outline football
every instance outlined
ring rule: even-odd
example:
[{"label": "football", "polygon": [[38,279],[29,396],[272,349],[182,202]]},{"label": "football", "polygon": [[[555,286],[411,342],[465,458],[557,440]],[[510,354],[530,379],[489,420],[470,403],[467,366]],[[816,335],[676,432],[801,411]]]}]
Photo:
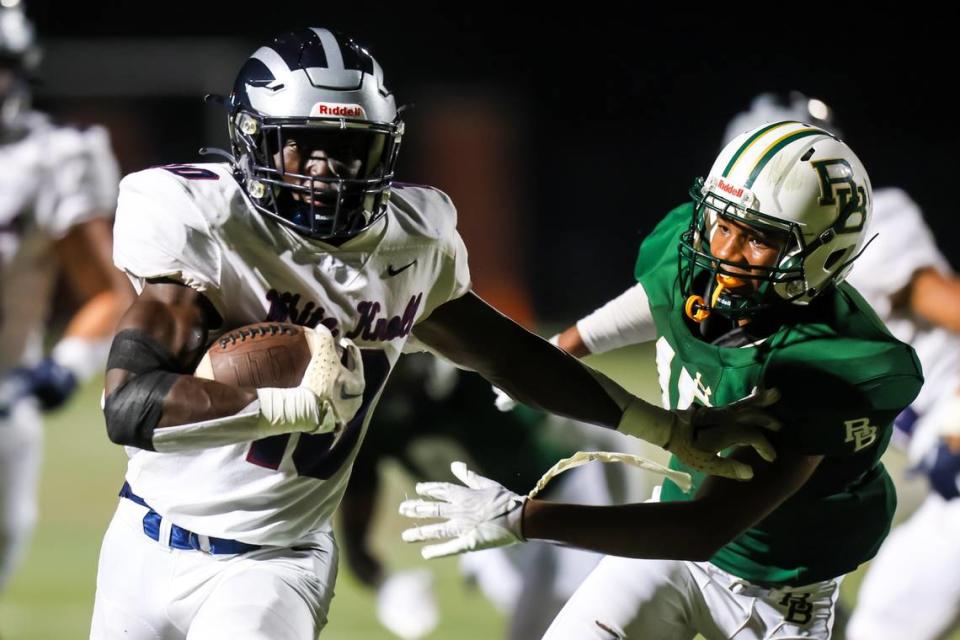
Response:
[{"label": "football", "polygon": [[266,387],[290,388],[300,384],[311,357],[311,341],[307,334],[311,329],[287,323],[263,322],[236,328],[218,337],[209,348],[198,365],[194,375],[233,385],[259,388]]}]

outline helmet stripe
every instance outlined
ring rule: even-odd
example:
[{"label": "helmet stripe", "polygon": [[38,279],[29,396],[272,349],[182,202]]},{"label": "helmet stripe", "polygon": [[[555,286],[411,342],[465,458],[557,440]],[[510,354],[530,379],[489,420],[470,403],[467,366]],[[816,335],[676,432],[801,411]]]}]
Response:
[{"label": "helmet stripe", "polygon": [[782,149],[793,142],[802,138],[817,135],[828,135],[824,131],[814,128],[808,128],[792,132],[774,141],[763,153],[751,172],[748,179],[745,184],[745,188],[751,188],[756,179],[763,169],[776,154]]},{"label": "helmet stripe", "polygon": [[773,129],[784,125],[791,124],[790,122],[777,122],[769,125],[758,130],[746,140],[737,151],[733,155],[722,173],[722,177],[728,177],[733,168],[746,151],[764,134]]},{"label": "helmet stripe", "polygon": [[267,47],[261,47],[250,57],[263,63],[273,76],[277,80],[289,78],[290,68],[282,56],[274,49]]},{"label": "helmet stripe", "polygon": [[319,28],[313,28],[311,29],[318,37],[327,60],[327,65],[330,70],[337,71],[341,71],[345,70],[343,56],[339,44],[335,35],[330,30]]}]

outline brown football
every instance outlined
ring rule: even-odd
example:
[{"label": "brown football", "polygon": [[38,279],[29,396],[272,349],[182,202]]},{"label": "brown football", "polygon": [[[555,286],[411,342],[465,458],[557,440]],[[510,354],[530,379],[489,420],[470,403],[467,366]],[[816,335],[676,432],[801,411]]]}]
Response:
[{"label": "brown football", "polygon": [[301,381],[311,356],[310,348],[303,327],[287,323],[263,322],[236,328],[218,337],[209,348],[197,368],[195,375],[233,385],[253,387],[296,387]]}]

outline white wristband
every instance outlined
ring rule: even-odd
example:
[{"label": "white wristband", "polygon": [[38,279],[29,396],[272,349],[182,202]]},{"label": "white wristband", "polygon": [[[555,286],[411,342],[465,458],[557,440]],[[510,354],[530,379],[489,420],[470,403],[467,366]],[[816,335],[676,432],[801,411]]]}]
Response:
[{"label": "white wristband", "polygon": [[260,404],[261,423],[268,435],[293,432],[326,433],[334,431],[336,424],[335,415],[327,401],[319,399],[317,395],[305,387],[296,387],[292,388],[261,388],[256,390]]},{"label": "white wristband", "polygon": [[236,414],[198,422],[155,429],[152,442],[158,452],[175,452],[209,448],[252,441],[275,435],[295,432],[324,433],[334,430],[335,422],[334,414],[328,402],[318,400],[317,396],[304,387],[290,388],[257,388],[258,399]]}]

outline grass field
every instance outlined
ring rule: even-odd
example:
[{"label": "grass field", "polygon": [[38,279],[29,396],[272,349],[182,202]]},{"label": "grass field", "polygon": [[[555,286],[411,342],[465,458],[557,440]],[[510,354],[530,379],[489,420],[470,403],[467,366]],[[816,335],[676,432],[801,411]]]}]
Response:
[{"label": "grass field", "polygon": [[[47,419],[44,469],[40,497],[40,519],[30,551],[0,603],[0,636],[5,640],[73,640],[87,637],[92,606],[100,540],[113,511],[126,460],[122,449],[109,443],[104,433],[98,408],[99,384],[87,387],[67,408]],[[441,624],[430,637],[436,639],[490,640],[502,636],[505,621],[481,595],[465,584],[458,575],[455,560],[431,561],[441,612]],[[392,637],[378,625],[374,612],[374,599],[342,567],[329,624],[323,636],[343,640],[386,640]],[[396,506],[404,494],[410,492],[410,481],[394,469],[395,481],[385,483],[392,493],[381,501],[378,515],[376,544],[393,568],[423,566],[416,549],[398,542],[403,523],[394,515]],[[648,398],[655,395],[652,372],[636,376],[636,362],[652,362],[650,353],[639,350],[618,352],[596,364]],[[861,577],[860,571],[843,582],[842,602],[850,606]],[[917,486],[908,486],[900,501],[907,508],[916,501]],[[903,466],[900,460],[892,458],[891,467]],[[951,639],[960,640],[960,633]]]}]

